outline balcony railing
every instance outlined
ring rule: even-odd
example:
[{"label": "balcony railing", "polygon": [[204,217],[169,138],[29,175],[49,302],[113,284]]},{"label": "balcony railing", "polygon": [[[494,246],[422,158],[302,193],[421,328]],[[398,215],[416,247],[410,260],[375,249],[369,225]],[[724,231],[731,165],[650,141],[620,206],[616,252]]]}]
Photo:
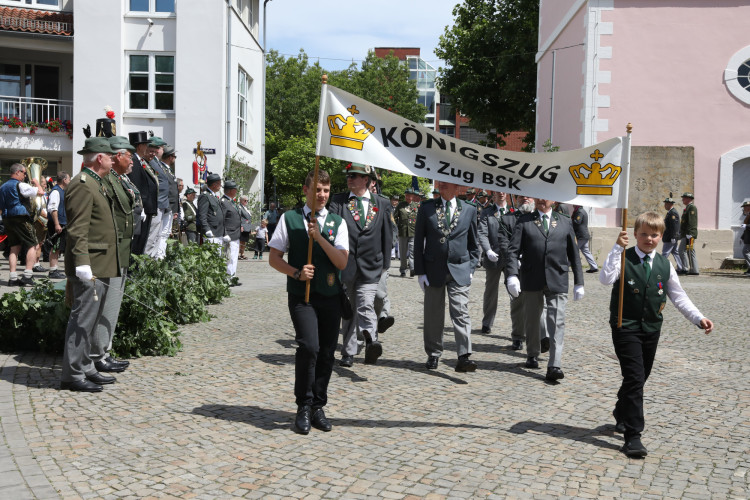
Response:
[{"label": "balcony railing", "polygon": [[48,120],[58,119],[62,121],[68,120],[72,121],[73,115],[73,101],[67,100],[46,99],[38,98],[4,96],[0,95],[0,117],[17,117],[23,122],[32,121],[42,123]]},{"label": "balcony railing", "polygon": [[68,34],[72,32],[72,26],[69,22],[51,21],[18,17],[11,17],[7,16],[0,16],[0,28],[7,29],[18,29],[24,31],[36,32],[54,34]]}]

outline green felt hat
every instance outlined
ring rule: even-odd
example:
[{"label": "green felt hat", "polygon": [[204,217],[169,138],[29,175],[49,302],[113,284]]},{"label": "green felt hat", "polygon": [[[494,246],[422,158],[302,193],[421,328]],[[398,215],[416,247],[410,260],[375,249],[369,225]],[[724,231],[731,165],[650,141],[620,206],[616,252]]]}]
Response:
[{"label": "green felt hat", "polygon": [[84,146],[82,150],[78,151],[78,154],[101,153],[114,154],[115,152],[110,145],[108,138],[104,137],[92,137],[85,140]]}]

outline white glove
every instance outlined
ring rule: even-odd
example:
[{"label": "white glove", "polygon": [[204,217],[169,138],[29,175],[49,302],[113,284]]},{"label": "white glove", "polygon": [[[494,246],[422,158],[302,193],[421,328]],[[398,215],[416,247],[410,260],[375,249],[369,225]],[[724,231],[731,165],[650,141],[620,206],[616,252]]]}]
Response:
[{"label": "white glove", "polygon": [[230,236],[228,235],[224,235],[222,238],[222,239],[225,243],[229,243],[231,240]]},{"label": "white glove", "polygon": [[672,244],[676,244],[677,240],[675,239],[671,239],[671,242]]},{"label": "white glove", "polygon": [[214,238],[213,232],[209,230],[205,232],[205,236],[208,238]]},{"label": "white glove", "polygon": [[746,228],[747,224],[741,224],[741,228],[744,229]]},{"label": "white glove", "polygon": [[472,273],[474,272],[470,273],[470,284],[472,283],[473,279],[473,277],[474,273]]},{"label": "white glove", "polygon": [[486,252],[485,253],[485,254],[490,261],[493,262],[497,262],[499,257],[497,253],[496,253],[490,249]]},{"label": "white glove", "polygon": [[584,286],[582,285],[575,285],[574,288],[574,301],[576,301],[581,300],[584,296]]},{"label": "white glove", "polygon": [[75,270],[76,277],[83,281],[88,281],[92,279],[93,275],[92,270],[90,265],[84,265],[80,266],[77,266]]},{"label": "white glove", "polygon": [[517,276],[513,275],[508,278],[506,284],[509,292],[515,299],[519,296],[521,291],[520,282]]},{"label": "white glove", "polygon": [[423,292],[425,291],[425,287],[430,285],[426,275],[419,275],[418,278],[418,282]]},{"label": "white glove", "polygon": [[140,217],[142,222],[143,222],[147,219],[147,215],[142,210]]}]

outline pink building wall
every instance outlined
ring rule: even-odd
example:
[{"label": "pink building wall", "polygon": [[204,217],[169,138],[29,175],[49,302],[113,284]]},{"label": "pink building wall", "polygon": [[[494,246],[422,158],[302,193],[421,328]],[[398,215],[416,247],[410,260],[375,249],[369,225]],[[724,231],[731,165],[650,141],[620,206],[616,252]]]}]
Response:
[{"label": "pink building wall", "polygon": [[[572,7],[581,6],[550,48],[585,42],[584,57],[579,65],[572,59],[562,64],[559,50],[555,78],[555,106],[553,142],[563,149],[574,149],[624,134],[628,121],[634,125],[633,146],[693,146],[695,151],[695,201],[700,210],[699,227],[706,229],[728,228],[728,215],[736,211],[731,198],[732,188],[731,161],[741,161],[750,149],[750,105],[734,96],[723,81],[729,59],[750,43],[747,33],[750,16],[750,2],[735,0],[599,0],[557,2],[546,0],[540,4],[540,47]],[[549,135],[549,92],[551,72],[551,52],[549,48],[538,60],[537,140],[540,146]],[[596,211],[595,222],[609,226],[617,224],[616,211]],[[737,154],[727,163],[731,151]]]}]

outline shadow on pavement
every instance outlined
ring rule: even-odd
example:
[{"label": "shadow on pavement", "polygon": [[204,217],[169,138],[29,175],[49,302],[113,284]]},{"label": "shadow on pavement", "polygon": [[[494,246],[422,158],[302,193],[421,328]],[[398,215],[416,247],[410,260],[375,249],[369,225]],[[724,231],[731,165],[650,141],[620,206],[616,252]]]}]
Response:
[{"label": "shadow on pavement", "polygon": [[[253,406],[217,405],[203,405],[193,409],[192,414],[234,422],[246,423],[265,430],[291,429],[292,423],[296,415],[294,412],[290,412]],[[373,427],[391,428],[398,427],[411,428],[424,427],[482,429],[489,429],[490,427],[468,424],[455,424],[436,422],[404,420],[343,419],[339,418],[333,418],[329,415],[329,419],[334,426],[375,428]]]},{"label": "shadow on pavement", "polygon": [[570,439],[581,442],[594,445],[602,448],[615,450],[619,451],[621,446],[595,437],[596,435],[611,436],[616,436],[614,429],[614,425],[601,425],[593,429],[573,426],[565,424],[534,422],[536,421],[523,421],[515,424],[507,431],[516,434],[523,434],[529,431],[543,433],[553,437],[564,439]]}]

